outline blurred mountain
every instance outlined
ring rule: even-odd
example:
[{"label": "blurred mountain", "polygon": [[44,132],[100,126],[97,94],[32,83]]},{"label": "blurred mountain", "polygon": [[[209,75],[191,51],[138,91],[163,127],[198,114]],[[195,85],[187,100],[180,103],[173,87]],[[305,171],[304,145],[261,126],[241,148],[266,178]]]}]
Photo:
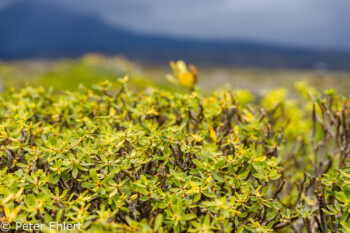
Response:
[{"label": "blurred mountain", "polygon": [[108,55],[123,54],[129,59],[158,64],[166,64],[169,60],[182,59],[195,64],[248,67],[287,68],[312,68],[339,69],[350,70],[350,53],[337,51],[290,47],[256,42],[236,41],[210,41],[185,39],[154,35],[147,35],[130,31],[110,25],[97,16],[73,11],[46,1],[28,0],[16,1],[0,10],[0,59],[9,59],[49,58],[76,57],[88,52],[100,52]]}]

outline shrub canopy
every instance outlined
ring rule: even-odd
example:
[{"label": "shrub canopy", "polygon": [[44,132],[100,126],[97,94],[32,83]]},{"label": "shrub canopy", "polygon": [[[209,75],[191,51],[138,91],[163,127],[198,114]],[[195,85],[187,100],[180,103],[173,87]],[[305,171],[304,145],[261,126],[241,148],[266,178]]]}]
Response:
[{"label": "shrub canopy", "polygon": [[294,232],[348,232],[350,228],[349,216],[350,200],[348,159],[350,138],[349,100],[329,90],[323,95],[303,84],[296,85],[302,94],[303,101],[288,100],[286,90],[277,89],[256,100],[248,91],[220,90],[208,97],[202,97],[198,88],[189,94],[173,93],[156,89],[148,89],[140,93],[129,93],[124,80],[120,80],[123,88],[113,94],[109,91],[107,81],[91,90],[82,86],[78,92],[66,92],[58,94],[40,88],[34,89],[30,87],[17,91],[9,90],[0,96],[0,137],[1,149],[0,174],[0,189],[1,221],[30,223],[46,223],[51,222],[82,223],[82,232]]}]

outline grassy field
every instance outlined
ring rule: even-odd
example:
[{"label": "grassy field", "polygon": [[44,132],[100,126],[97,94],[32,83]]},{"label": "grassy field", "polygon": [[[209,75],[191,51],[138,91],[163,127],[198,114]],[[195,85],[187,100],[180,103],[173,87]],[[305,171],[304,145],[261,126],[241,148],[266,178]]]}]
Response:
[{"label": "grassy field", "polygon": [[[79,59],[46,60],[28,61],[0,62],[0,69],[1,85],[3,89],[13,88],[20,88],[26,85],[52,87],[57,90],[77,90],[80,83],[90,86],[104,80],[109,80],[114,84],[118,86],[117,79],[127,74],[131,75],[129,85],[132,89],[139,90],[156,86],[162,89],[181,91],[181,88],[173,85],[166,80],[166,74],[171,72],[170,66],[148,66],[141,64],[131,62],[122,57],[112,57],[108,58],[95,54],[89,54]],[[300,81],[305,82],[319,90],[323,90],[332,87],[344,95],[349,94],[350,86],[350,73],[342,72],[299,70],[275,70],[211,67],[198,67],[199,72],[198,79],[198,86],[205,92],[210,92],[225,85],[229,87],[240,89],[246,89],[251,91],[258,96],[273,88],[284,88],[289,90],[290,95],[294,95],[295,83]]]}]

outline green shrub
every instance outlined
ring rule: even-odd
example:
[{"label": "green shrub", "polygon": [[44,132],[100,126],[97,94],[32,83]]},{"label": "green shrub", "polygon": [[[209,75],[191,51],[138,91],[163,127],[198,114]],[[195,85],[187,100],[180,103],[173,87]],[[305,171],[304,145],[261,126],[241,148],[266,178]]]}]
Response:
[{"label": "green shrub", "polygon": [[82,223],[82,232],[306,232],[349,232],[350,182],[349,156],[350,132],[350,113],[349,100],[330,90],[324,95],[312,92],[314,96],[308,96],[309,87],[302,87],[303,101],[288,100],[286,90],[278,89],[270,92],[260,99],[254,98],[247,92],[236,92],[241,96],[238,102],[236,93],[229,90],[222,90],[204,99],[196,88],[190,94],[175,93],[154,89],[148,89],[140,93],[130,93],[123,79],[120,90],[113,94],[109,92],[107,82],[90,90],[82,86],[78,92],[52,93],[41,88],[26,88],[16,92],[10,90],[1,95],[0,104],[1,133],[0,189],[1,221],[12,223],[14,232],[14,222],[31,223],[45,223],[44,232],[48,231],[47,223],[51,222]]}]

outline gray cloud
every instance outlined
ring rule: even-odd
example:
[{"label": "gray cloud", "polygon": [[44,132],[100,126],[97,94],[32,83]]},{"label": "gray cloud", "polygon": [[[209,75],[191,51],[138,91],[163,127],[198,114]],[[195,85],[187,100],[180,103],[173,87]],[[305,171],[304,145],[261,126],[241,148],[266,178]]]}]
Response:
[{"label": "gray cloud", "polygon": [[350,20],[350,1],[345,0],[259,0],[153,0],[59,0],[55,1],[77,10],[97,13],[112,24],[119,25],[135,30],[149,33],[168,34],[185,37],[213,38],[218,39],[232,39],[239,38],[293,44],[303,46],[314,46],[350,49],[350,32],[349,28]]}]

